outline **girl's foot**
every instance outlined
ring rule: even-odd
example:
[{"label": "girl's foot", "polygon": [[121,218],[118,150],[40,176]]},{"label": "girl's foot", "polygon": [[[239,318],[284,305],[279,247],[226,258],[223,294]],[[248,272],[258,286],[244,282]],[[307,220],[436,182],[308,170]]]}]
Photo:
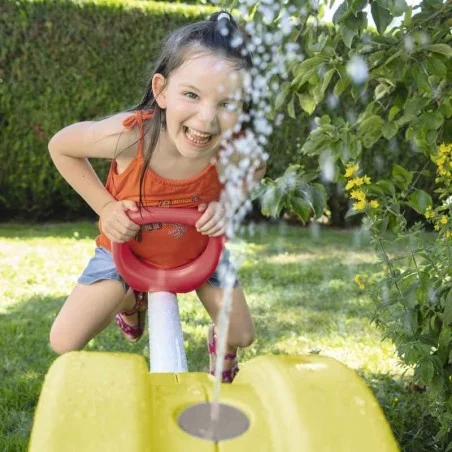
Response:
[{"label": "girl's foot", "polygon": [[[224,366],[222,376],[222,383],[232,383],[239,370],[237,358],[237,348],[234,349],[227,346],[226,349],[226,353],[224,359]],[[209,372],[211,375],[215,375],[216,355],[216,340],[215,325],[213,324],[209,326],[207,338],[210,363],[209,368]]]},{"label": "girl's foot", "polygon": [[135,304],[131,310],[118,313],[115,317],[116,323],[123,333],[125,339],[130,342],[137,342],[141,337],[143,335],[147,308],[148,306],[147,293],[139,292],[134,291],[135,299]]}]

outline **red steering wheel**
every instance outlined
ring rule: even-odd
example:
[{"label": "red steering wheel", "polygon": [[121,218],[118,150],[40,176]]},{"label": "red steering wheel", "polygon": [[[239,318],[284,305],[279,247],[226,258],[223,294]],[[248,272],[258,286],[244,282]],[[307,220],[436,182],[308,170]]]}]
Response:
[{"label": "red steering wheel", "polygon": [[[192,262],[175,268],[167,269],[158,268],[140,259],[132,253],[128,243],[118,243],[112,242],[112,254],[118,271],[129,286],[138,291],[149,292],[162,291],[176,293],[185,293],[196,289],[208,279],[218,266],[224,246],[225,238],[221,237],[210,237],[207,245],[202,254]],[[139,212],[127,212],[130,219],[140,225],[154,223],[181,223],[193,227],[202,214],[193,208],[165,208],[157,207]]]}]

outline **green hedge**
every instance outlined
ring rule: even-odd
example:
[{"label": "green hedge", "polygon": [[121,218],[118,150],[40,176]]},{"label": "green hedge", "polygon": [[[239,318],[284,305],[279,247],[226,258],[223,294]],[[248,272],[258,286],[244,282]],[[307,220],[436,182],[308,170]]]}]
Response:
[{"label": "green hedge", "polygon": [[[167,32],[187,23],[207,17],[218,8],[131,0],[126,3],[110,0],[1,0],[0,5],[0,127],[1,132],[0,155],[3,166],[0,172],[0,220],[27,218],[39,220],[80,218],[94,215],[90,208],[59,175],[48,154],[47,143],[58,130],[74,122],[99,118],[131,107],[139,102],[163,38]],[[311,126],[312,119],[299,109],[296,120],[286,117],[282,125],[276,128],[268,147],[270,155],[267,175],[277,178],[291,162],[302,162],[309,168],[317,163],[300,154],[299,149]],[[377,158],[386,164],[381,170],[374,164],[375,171],[390,174],[390,163],[401,159],[409,162],[407,169],[414,169],[421,161],[412,158],[412,152],[402,147],[393,152],[382,140],[365,157],[370,159]],[[330,184],[327,188],[330,195],[329,203],[334,225],[342,226],[347,203],[338,185]],[[353,110],[353,101],[342,100],[335,114],[346,116]],[[104,178],[109,163],[104,161],[92,161],[97,172]],[[329,112],[325,104],[315,112],[319,115]]]},{"label": "green hedge", "polygon": [[[44,1],[3,0],[0,5],[0,65],[2,82],[0,86],[0,124],[2,139],[0,154],[3,166],[0,176],[0,218],[5,219],[22,216],[38,219],[55,218],[72,218],[91,214],[89,207],[58,174],[48,154],[47,144],[53,134],[71,123],[98,118],[130,107],[139,102],[152,67],[152,59],[157,57],[159,43],[167,32],[186,23],[208,17],[215,8],[160,3],[131,1],[126,4],[112,1]],[[107,162],[94,162],[95,168],[104,176]]]}]

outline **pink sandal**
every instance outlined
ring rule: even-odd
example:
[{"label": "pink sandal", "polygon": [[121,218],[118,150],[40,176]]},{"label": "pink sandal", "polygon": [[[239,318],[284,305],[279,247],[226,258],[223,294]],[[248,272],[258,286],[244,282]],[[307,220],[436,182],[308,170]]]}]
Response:
[{"label": "pink sandal", "polygon": [[[136,301],[135,305],[132,310],[127,312],[125,311],[118,313],[115,317],[115,321],[119,328],[123,331],[123,335],[126,340],[132,343],[136,342],[142,337],[144,330],[146,314],[148,307],[148,294],[143,292],[134,291]],[[130,316],[138,312],[138,325],[134,326],[129,325],[124,321],[123,316]]]},{"label": "pink sandal", "polygon": [[[208,344],[208,348],[210,360],[210,365],[209,372],[211,375],[215,375],[215,371],[214,362],[216,358],[216,342],[215,325],[213,324],[209,326],[207,338]],[[234,354],[229,353],[224,356],[224,360],[235,361],[234,366],[230,369],[222,371],[222,383],[232,383],[239,370],[237,359],[237,352],[233,353]]]}]

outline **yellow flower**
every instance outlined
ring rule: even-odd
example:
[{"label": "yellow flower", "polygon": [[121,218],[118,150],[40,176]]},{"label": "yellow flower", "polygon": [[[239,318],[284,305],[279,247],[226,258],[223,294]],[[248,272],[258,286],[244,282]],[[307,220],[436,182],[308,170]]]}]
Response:
[{"label": "yellow flower", "polygon": [[354,183],[356,187],[358,187],[364,184],[364,178],[362,177],[358,177],[351,180],[354,182]]},{"label": "yellow flower", "polygon": [[439,223],[444,224],[442,225],[447,224],[448,220],[448,217],[446,215],[442,215],[439,220]]},{"label": "yellow flower", "polygon": [[363,210],[366,206],[366,202],[365,200],[361,200],[355,203],[354,202],[353,208],[356,210]]},{"label": "yellow flower", "polygon": [[379,206],[379,205],[378,201],[374,200],[371,200],[369,204],[371,208],[378,208]]},{"label": "yellow flower", "polygon": [[446,239],[452,238],[452,231],[446,231],[445,234]]},{"label": "yellow flower", "polygon": [[354,176],[357,171],[359,170],[359,166],[356,164],[352,162],[349,162],[346,167],[345,177],[348,178]]},{"label": "yellow flower", "polygon": [[437,231],[441,230],[440,229],[440,225],[441,224],[437,223],[434,225],[434,229]]},{"label": "yellow flower", "polygon": [[432,210],[432,206],[428,206],[425,211],[424,215],[426,219],[431,219],[435,216]]},{"label": "yellow flower", "polygon": [[349,180],[346,185],[345,188],[345,190],[349,190],[355,186],[353,185],[355,185],[353,180]]},{"label": "yellow flower", "polygon": [[365,284],[363,278],[364,275],[357,274],[354,278],[354,282],[357,284],[360,289],[364,289],[365,288]]},{"label": "yellow flower", "polygon": [[353,190],[350,195],[351,198],[360,201],[365,201],[366,195],[364,191],[360,189],[356,190]]},{"label": "yellow flower", "polygon": [[438,175],[448,178],[451,176],[450,171],[447,170],[447,167],[450,167],[452,163],[452,143],[446,144],[442,143],[439,147],[438,152],[438,156],[434,160],[438,168]]},{"label": "yellow flower", "polygon": [[370,184],[371,182],[371,178],[368,176],[366,175],[362,178],[364,179],[364,183],[366,184]]}]

